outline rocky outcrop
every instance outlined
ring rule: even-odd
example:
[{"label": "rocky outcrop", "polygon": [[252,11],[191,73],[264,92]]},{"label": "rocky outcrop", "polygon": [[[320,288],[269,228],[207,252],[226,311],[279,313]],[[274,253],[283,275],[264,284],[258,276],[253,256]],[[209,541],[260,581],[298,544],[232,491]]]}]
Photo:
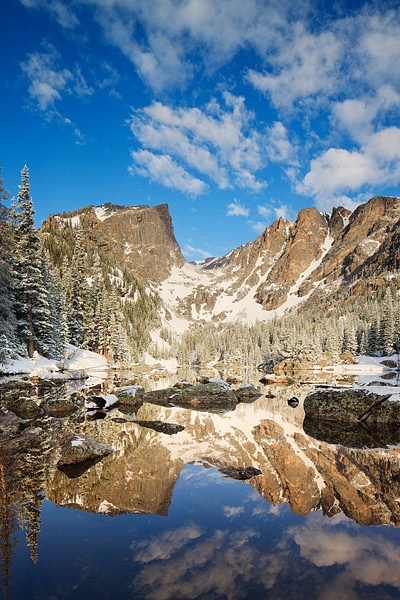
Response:
[{"label": "rocky outcrop", "polygon": [[391,423],[389,424],[400,426],[400,401],[390,400],[392,394],[385,394],[379,395],[366,390],[358,389],[327,390],[318,390],[311,393],[307,396],[304,402],[304,408],[306,416],[310,419],[320,420],[352,422],[361,421],[368,421],[368,423]]},{"label": "rocky outcrop", "polygon": [[[193,264],[186,263],[176,240],[167,205],[130,207],[107,204],[97,207],[90,206],[78,212],[52,216],[42,225],[42,232],[52,234],[52,245],[59,243],[60,232],[64,232],[65,239],[74,235],[73,225],[79,220],[84,227],[88,245],[97,251],[115,273],[133,274],[145,287],[150,286],[159,292],[165,306],[157,307],[167,322],[175,314],[189,322],[262,319],[267,311],[273,311],[279,316],[289,309],[304,302],[318,302],[320,297],[347,285],[353,285],[353,291],[357,294],[357,279],[399,268],[400,262],[400,198],[376,196],[352,212],[343,207],[333,208],[331,215],[319,212],[315,207],[301,209],[295,222],[278,219],[253,241],[232,250],[224,256]],[[68,247],[60,248],[60,254],[68,254]]]},{"label": "rocky outcrop", "polygon": [[149,392],[144,395],[144,401],[163,406],[174,406],[182,408],[190,408],[194,410],[221,413],[234,409],[238,401],[238,399],[233,390],[229,385],[224,382],[210,382],[205,384],[193,385],[182,388],[169,388]]},{"label": "rocky outcrop", "polygon": [[100,459],[112,453],[114,449],[106,443],[83,435],[72,435],[65,442],[61,451],[61,455],[57,464],[59,468],[76,464]]},{"label": "rocky outcrop", "polygon": [[58,215],[52,215],[41,227],[42,233],[53,232],[58,228],[62,232],[80,221],[85,231],[88,243],[98,249],[109,264],[133,274],[145,283],[149,282],[157,283],[169,276],[172,266],[182,266],[185,262],[175,237],[172,222],[167,205],[163,204],[155,207],[145,206],[123,206],[107,204],[97,207],[90,206],[77,212]]}]

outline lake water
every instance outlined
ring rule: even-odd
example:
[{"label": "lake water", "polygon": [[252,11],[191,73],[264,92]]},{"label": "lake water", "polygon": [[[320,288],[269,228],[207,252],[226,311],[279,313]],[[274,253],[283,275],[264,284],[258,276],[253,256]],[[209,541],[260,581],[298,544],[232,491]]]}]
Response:
[{"label": "lake water", "polygon": [[[129,422],[115,422],[127,416],[117,410],[102,420],[88,421],[83,410],[68,418],[33,422],[31,441],[21,448],[9,439],[1,455],[1,553],[4,597],[10,600],[150,599],[159,600],[182,599],[370,599],[400,598],[400,450],[371,437],[371,450],[364,441],[346,446],[334,443],[334,433],[319,439],[304,431],[302,401],[313,386],[263,387],[258,382],[260,376],[253,372],[245,377],[258,385],[263,396],[251,404],[238,404],[235,410],[221,414],[146,404],[138,410],[137,419],[183,425],[184,431],[169,435]],[[54,433],[67,428],[112,444],[114,452],[74,479],[57,469],[52,448]],[[241,481],[247,467],[254,467],[261,473]],[[167,380],[147,382],[148,387],[166,387]],[[287,402],[294,395],[300,399],[299,407],[293,409]]]}]

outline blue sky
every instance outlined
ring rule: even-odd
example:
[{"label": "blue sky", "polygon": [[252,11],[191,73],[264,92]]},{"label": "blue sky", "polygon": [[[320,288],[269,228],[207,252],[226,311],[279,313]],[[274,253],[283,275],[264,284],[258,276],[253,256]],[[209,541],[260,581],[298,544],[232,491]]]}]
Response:
[{"label": "blue sky", "polygon": [[0,85],[0,164],[6,188],[16,196],[22,167],[28,165],[38,226],[49,214],[107,202],[127,205],[168,203],[178,240],[188,260],[220,255],[254,238],[279,216],[293,220],[302,207],[315,205],[320,210],[331,212],[332,206],[344,205],[351,208],[377,194],[400,195],[400,9],[397,2],[331,2],[271,0],[3,0],[0,23],[2,70]]}]

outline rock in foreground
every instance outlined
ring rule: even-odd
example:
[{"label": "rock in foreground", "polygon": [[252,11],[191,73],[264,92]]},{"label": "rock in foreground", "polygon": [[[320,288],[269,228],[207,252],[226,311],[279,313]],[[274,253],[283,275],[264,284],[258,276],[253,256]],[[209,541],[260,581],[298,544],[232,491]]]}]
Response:
[{"label": "rock in foreground", "polygon": [[87,461],[100,459],[112,453],[113,449],[107,443],[93,439],[84,435],[75,435],[70,437],[63,447],[61,456],[58,462],[58,467],[73,465]]},{"label": "rock in foreground", "polygon": [[400,402],[394,400],[390,400],[391,394],[380,395],[360,389],[353,389],[335,390],[330,389],[326,390],[318,390],[310,393],[306,398],[304,402],[304,408],[307,419],[351,422],[362,421],[369,423],[388,423],[400,425]]},{"label": "rock in foreground", "polygon": [[204,384],[194,385],[182,388],[174,387],[149,392],[144,395],[143,401],[164,406],[173,406],[201,411],[219,413],[234,410],[238,402],[238,399],[233,390],[227,383],[216,381]]}]

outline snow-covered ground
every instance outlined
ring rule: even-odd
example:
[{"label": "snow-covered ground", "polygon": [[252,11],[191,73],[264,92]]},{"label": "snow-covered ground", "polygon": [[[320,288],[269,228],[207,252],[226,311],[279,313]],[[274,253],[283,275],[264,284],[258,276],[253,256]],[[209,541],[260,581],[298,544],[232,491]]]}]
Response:
[{"label": "snow-covered ground", "polygon": [[[25,374],[37,375],[43,377],[60,372],[61,365],[59,360],[53,359],[48,359],[36,354],[31,360],[27,357],[21,357],[17,359],[8,361],[5,365],[0,365],[0,374],[6,375]],[[105,357],[91,351],[82,349],[78,349],[73,346],[69,345],[67,349],[67,353],[68,357],[65,364],[66,370],[71,371],[81,370],[95,372],[107,370],[107,361]]]},{"label": "snow-covered ground", "polygon": [[[282,316],[288,311],[306,301],[316,288],[322,281],[315,282],[309,293],[305,296],[300,297],[297,293],[301,286],[320,265],[332,246],[333,238],[328,235],[320,249],[321,253],[318,259],[312,260],[308,267],[300,274],[297,280],[291,287],[284,303],[276,309],[266,311],[255,299],[258,288],[267,282],[270,271],[283,251],[281,249],[276,256],[267,259],[265,252],[260,254],[248,277],[241,285],[237,288],[237,277],[233,275],[228,276],[224,269],[203,270],[204,264],[186,264],[181,267],[172,267],[170,276],[160,284],[157,290],[160,296],[172,315],[172,320],[164,324],[167,328],[178,333],[186,330],[188,326],[188,320],[179,315],[180,306],[184,300],[195,295],[197,290],[203,288],[216,295],[215,305],[211,310],[205,303],[198,307],[191,303],[191,318],[195,321],[211,321],[214,317],[230,322],[241,322],[249,324],[269,320]],[[263,264],[269,267],[262,276],[260,271]],[[207,263],[207,267],[221,258],[217,258]],[[247,283],[252,279],[252,284]]]}]

